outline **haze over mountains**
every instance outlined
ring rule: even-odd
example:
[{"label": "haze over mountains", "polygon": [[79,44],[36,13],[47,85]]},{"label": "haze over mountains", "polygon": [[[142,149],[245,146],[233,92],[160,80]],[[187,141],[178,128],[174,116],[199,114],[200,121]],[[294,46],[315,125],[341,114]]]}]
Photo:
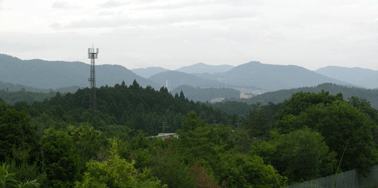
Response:
[{"label": "haze over mountains", "polygon": [[162,68],[163,67],[149,67],[147,68],[143,68],[131,69],[131,71],[140,76],[144,78],[147,78],[159,73],[167,71],[171,71],[170,70]]},{"label": "haze over mountains", "polygon": [[[96,78],[97,86],[120,84],[123,80],[127,85],[131,85],[134,79],[143,87],[149,85],[157,89],[166,85],[167,79],[169,88],[171,90],[183,85],[206,88],[232,88],[243,92],[257,91],[258,90],[263,92],[303,87],[310,87],[325,83],[331,83],[342,85],[372,88],[376,87],[374,80],[378,80],[377,71],[357,68],[351,69],[341,67],[337,68],[328,67],[314,71],[309,70],[302,67],[290,65],[289,66],[277,65],[263,64],[257,61],[253,61],[235,67],[228,65],[213,66],[199,63],[189,66],[183,67],[178,70],[194,73],[193,74],[177,71],[172,71],[159,67],[152,67],[144,69],[133,69],[141,75],[146,76],[154,74],[146,79],[138,75],[124,67],[119,65],[104,65],[96,66]],[[0,54],[0,81],[10,83],[24,85],[30,87],[43,89],[69,87],[73,86],[84,87],[88,87],[89,69],[90,65],[80,62],[46,61],[37,59],[33,60],[22,60],[8,55]],[[346,70],[350,71],[345,75]],[[249,88],[245,91],[241,90],[247,88]]]},{"label": "haze over mountains", "polygon": [[365,100],[370,101],[372,107],[378,109],[378,90],[367,89],[361,88],[342,86],[334,84],[329,83],[325,83],[312,87],[303,87],[269,92],[259,95],[253,97],[249,99],[226,99],[222,102],[233,101],[243,102],[249,104],[255,104],[259,101],[263,106],[270,102],[275,103],[282,103],[285,99],[289,99],[294,93],[301,92],[311,92],[318,93],[322,91],[322,90],[327,91],[332,95],[336,95],[338,93],[342,93],[345,100],[349,100],[350,97],[355,96]]},{"label": "haze over mountains", "polygon": [[[225,72],[234,68],[234,66],[228,65],[216,65],[218,66],[209,65],[202,63],[198,63],[190,66],[185,66],[175,70],[181,72],[189,74],[198,74],[209,73],[211,74]],[[160,67],[149,67],[147,68],[143,68],[131,69],[131,71],[140,76],[147,78],[159,73],[171,70]]]},{"label": "haze over mountains", "polygon": [[225,87],[224,83],[219,82],[215,80],[204,79],[192,74],[182,73],[184,72],[172,71],[165,71],[167,72],[162,72],[154,75],[148,78],[148,79],[157,83],[163,86],[166,86],[166,82],[168,81],[168,89],[170,90],[180,86],[181,85],[188,85],[194,87]]},{"label": "haze over mountains", "polygon": [[[36,88],[47,89],[51,88],[54,89],[65,87],[77,86],[80,87],[88,87],[89,83],[88,81],[90,70],[90,65],[80,62],[49,61],[39,60],[40,59],[30,60],[22,60],[8,55],[0,54],[0,81],[10,83],[23,85]],[[96,67],[96,86],[99,87],[106,85],[114,86],[117,82],[119,84],[123,81],[130,86],[135,78],[141,86],[145,87],[149,85],[155,88],[160,88],[160,85],[139,76],[122,66],[118,65],[100,65]]]},{"label": "haze over mountains", "polygon": [[199,63],[189,66],[185,66],[178,69],[176,71],[182,72],[190,74],[202,74],[207,73],[211,74],[218,73],[226,72],[234,68],[234,66],[228,65],[216,65],[216,66],[204,64],[205,63]]},{"label": "haze over mountains", "polygon": [[326,76],[332,78],[344,81],[352,84],[357,86],[371,89],[378,88],[378,71],[368,69],[358,68],[359,67],[351,68],[344,67],[330,66],[326,66],[328,67],[321,68],[315,71],[318,73]]},{"label": "haze over mountains", "polygon": [[[229,87],[233,88],[238,87],[253,87],[257,89],[260,88],[266,90],[275,90],[315,86],[324,83],[333,83],[341,85],[352,85],[349,83],[330,78],[325,76],[298,66],[288,66],[264,64],[254,61],[256,62],[251,62],[237,66],[225,72],[220,72],[212,74],[207,73],[195,74],[198,77],[203,78],[201,79],[197,78],[185,73],[174,71],[170,71],[162,72],[148,78],[153,81],[157,82],[164,86],[167,79],[170,84],[170,88],[173,89],[181,85],[188,85],[194,87]],[[191,72],[200,72],[204,64],[195,64],[190,67]],[[211,67],[209,64],[205,67]],[[198,68],[198,71],[194,70]]]}]

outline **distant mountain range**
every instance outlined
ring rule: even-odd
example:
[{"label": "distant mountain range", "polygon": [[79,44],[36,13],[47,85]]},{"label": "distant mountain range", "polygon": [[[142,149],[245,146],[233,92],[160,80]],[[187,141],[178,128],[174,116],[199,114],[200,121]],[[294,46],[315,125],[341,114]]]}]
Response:
[{"label": "distant mountain range", "polygon": [[[88,81],[90,70],[90,65],[80,62],[49,61],[39,60],[40,59],[30,60],[22,60],[8,55],[0,54],[0,81],[23,85],[36,88],[47,89],[55,89],[63,87],[69,87],[73,86],[84,87],[89,87],[89,83]],[[128,85],[131,85],[134,79],[142,86],[145,87],[149,85],[155,88],[160,88],[160,85],[139,76],[122,66],[118,65],[100,65],[95,67],[96,71],[96,86],[99,87],[106,85],[112,86],[123,81]]]},{"label": "distant mountain range", "polygon": [[371,69],[355,68],[340,67],[334,66],[326,66],[328,67],[321,68],[315,71],[318,73],[326,76],[332,78],[347,82],[361,87],[370,88],[368,89],[378,88],[378,71],[370,70]]},{"label": "distant mountain range", "polygon": [[131,71],[138,75],[143,77],[146,78],[150,77],[154,75],[162,72],[169,71],[168,69],[165,69],[161,67],[149,67],[147,68],[141,68],[135,69],[131,69]]},{"label": "distant mountain range", "polygon": [[210,101],[215,98],[239,98],[240,96],[240,91],[234,89],[228,88],[195,88],[190,86],[184,85],[182,85],[171,91],[171,93],[174,97],[175,93],[180,94],[181,91],[183,91],[185,97],[196,102],[198,101],[203,102]]},{"label": "distant mountain range", "polygon": [[[171,90],[181,85],[188,85],[194,87],[224,87],[238,89],[245,87],[253,87],[256,89],[261,89],[270,91],[293,88],[315,86],[324,83],[333,83],[341,85],[347,85],[351,86],[352,84],[328,77],[298,66],[292,66],[274,65],[264,64],[254,61],[256,62],[251,62],[237,66],[225,72],[220,72],[212,74],[206,73],[198,74],[189,74],[177,71],[167,71],[156,74],[148,78],[150,80],[165,86],[167,81]],[[204,66],[206,67],[210,65],[197,64],[189,67],[192,68]]]},{"label": "distant mountain range", "polygon": [[[185,66],[180,68],[174,71],[177,71],[189,74],[196,74],[211,73],[209,74],[220,73],[225,72],[234,68],[234,66],[228,65],[216,65],[218,66],[209,65],[203,63],[199,63],[189,66]],[[170,70],[160,67],[149,67],[147,68],[143,68],[131,69],[131,71],[140,76],[147,78],[159,73],[167,71],[171,71]]]},{"label": "distant mountain range", "polygon": [[[166,86],[166,81],[168,80],[169,89],[174,89],[182,85],[188,85],[194,87],[208,88],[212,87],[217,88],[233,88],[243,92],[254,93],[261,93],[255,90],[270,91],[294,88],[315,86],[324,83],[334,83],[340,85],[358,86],[372,88],[376,88],[378,81],[377,71],[358,69],[361,73],[356,73],[355,69],[336,68],[328,67],[318,70],[317,72],[308,70],[302,67],[290,65],[289,66],[264,64],[254,61],[234,67],[229,65],[212,66],[200,63],[190,66],[180,68],[179,71],[172,71],[159,67],[153,67],[142,69],[134,69],[133,72],[122,66],[118,65],[102,65],[96,66],[96,86],[99,87],[106,85],[114,85],[123,81],[128,85],[131,85],[134,79],[143,87],[149,85],[157,89],[162,86]],[[19,84],[24,86],[42,89],[55,89],[74,86],[81,87],[89,87],[88,79],[91,65],[80,62],[46,61],[37,59],[31,60],[22,60],[8,55],[0,54],[0,81],[15,84]],[[149,76],[147,79],[134,73],[135,72],[145,77]],[[357,78],[351,77],[358,74]],[[345,73],[347,69],[351,72]]]},{"label": "distant mountain range", "polygon": [[244,64],[238,66],[228,71],[223,73],[209,74],[203,74],[198,76],[207,79],[215,80],[221,82],[231,85],[248,86],[252,86],[264,89],[271,90],[277,90],[294,88],[310,86],[315,86],[324,83],[333,83],[341,85],[351,85],[351,84],[331,78],[325,76],[309,70],[302,67],[291,65],[287,66],[281,65],[277,65],[263,64],[259,62],[255,61]]},{"label": "distant mountain range", "polygon": [[167,80],[168,82],[168,89],[174,89],[182,85],[188,85],[194,87],[224,87],[225,85],[226,84],[217,81],[205,79],[198,77],[194,75],[176,71],[165,71],[167,72],[162,72],[154,75],[148,78],[148,79],[157,83],[161,85],[162,86],[166,86]]},{"label": "distant mountain range", "polygon": [[190,74],[200,74],[207,73],[211,74],[218,73],[226,72],[234,68],[234,66],[228,65],[216,65],[218,66],[209,65],[202,63],[198,63],[190,66],[185,66],[178,69],[176,71],[182,72]]}]

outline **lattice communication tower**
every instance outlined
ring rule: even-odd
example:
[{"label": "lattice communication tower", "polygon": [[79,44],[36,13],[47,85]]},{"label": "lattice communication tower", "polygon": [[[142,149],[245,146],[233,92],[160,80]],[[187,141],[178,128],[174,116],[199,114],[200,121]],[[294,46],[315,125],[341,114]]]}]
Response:
[{"label": "lattice communication tower", "polygon": [[92,47],[93,48],[88,48],[88,58],[91,59],[90,73],[90,77],[88,80],[90,83],[90,91],[89,104],[89,108],[95,110],[96,110],[97,105],[96,104],[96,92],[95,90],[96,86],[95,77],[95,59],[97,59],[99,50],[98,49],[97,47],[96,52],[94,52],[94,48]]}]

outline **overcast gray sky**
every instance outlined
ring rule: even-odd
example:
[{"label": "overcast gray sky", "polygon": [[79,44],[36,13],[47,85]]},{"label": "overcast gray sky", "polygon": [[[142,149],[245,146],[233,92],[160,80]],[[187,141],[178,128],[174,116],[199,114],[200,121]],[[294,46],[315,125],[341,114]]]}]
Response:
[{"label": "overcast gray sky", "polygon": [[87,58],[87,49],[93,45],[100,51],[96,64],[119,64],[129,69],[159,66],[169,69],[175,69],[200,62],[213,65],[227,64],[236,66],[251,61],[259,61],[266,64],[297,65],[313,70],[330,65],[350,67],[360,67],[378,70],[378,0],[372,0],[223,0],[130,0],[126,1],[110,0],[69,0],[57,1],[35,0],[0,0],[0,53],[8,54],[23,59],[34,59],[75,61],[90,62]]}]

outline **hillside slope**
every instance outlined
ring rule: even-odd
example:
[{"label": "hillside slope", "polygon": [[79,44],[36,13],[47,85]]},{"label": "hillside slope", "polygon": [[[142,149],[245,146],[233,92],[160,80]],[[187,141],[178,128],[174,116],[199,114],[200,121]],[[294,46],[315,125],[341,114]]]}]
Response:
[{"label": "hillside slope", "polygon": [[182,85],[171,91],[172,96],[173,95],[178,94],[182,91],[183,91],[184,95],[190,100],[203,102],[210,101],[215,98],[239,98],[240,96],[240,91],[234,89],[228,88],[195,88],[190,86],[184,85]]},{"label": "hillside slope", "polygon": [[227,99],[223,102],[230,101],[235,101],[244,102],[248,104],[254,104],[258,102],[264,104],[268,104],[269,102],[276,103],[282,103],[285,99],[289,99],[293,93],[302,92],[300,91],[307,92],[313,92],[318,93],[322,91],[322,90],[329,91],[330,94],[334,95],[341,92],[346,100],[351,97],[354,96],[370,101],[372,107],[378,109],[378,90],[374,90],[361,88],[341,86],[339,85],[329,83],[325,83],[319,85],[315,87],[304,87],[286,90],[281,90],[272,92],[268,92],[260,95],[255,96],[249,99]]},{"label": "hillside slope", "polygon": [[324,83],[333,83],[341,85],[351,85],[351,84],[321,75],[313,71],[311,71],[302,67],[291,65],[287,66],[281,65],[275,65],[263,64],[259,62],[254,61],[236,67],[224,73],[210,74],[202,74],[201,77],[203,78],[215,80],[228,84],[233,85],[248,86],[252,86],[264,89],[271,90],[291,89],[292,88],[315,86]]},{"label": "hillside slope", "polygon": [[178,69],[176,71],[182,72],[190,74],[195,74],[210,73],[208,74],[220,73],[225,72],[230,70],[235,67],[234,66],[228,65],[216,65],[218,66],[209,65],[203,63],[199,63],[189,66],[185,66]]},{"label": "hillside slope", "polygon": [[371,89],[376,88],[378,88],[378,71],[368,69],[358,68],[359,67],[351,68],[344,67],[330,66],[326,66],[328,67],[321,68],[317,70],[316,71],[316,72],[325,76],[343,81],[359,86]]},{"label": "hillside slope", "polygon": [[147,78],[159,73],[167,71],[170,71],[167,69],[165,69],[161,67],[149,67],[147,68],[143,68],[131,69],[131,71],[140,76],[144,78]]},{"label": "hillside slope", "polygon": [[[90,74],[90,65],[80,62],[49,61],[39,60],[40,59],[28,60],[22,60],[8,55],[0,54],[0,81],[23,85],[36,88],[47,89],[51,88],[55,89],[63,87],[69,87],[73,86],[84,87],[88,87],[89,85],[88,79]],[[141,86],[145,86],[150,85],[155,88],[159,88],[159,85],[151,81],[137,75],[126,68],[118,65],[100,65],[95,67],[96,71],[96,86],[99,87],[106,85],[114,85],[123,81],[130,86],[135,78]]]},{"label": "hillside slope", "polygon": [[194,75],[176,71],[165,71],[167,72],[162,72],[154,75],[148,78],[148,79],[157,83],[163,86],[166,86],[166,81],[168,81],[168,89],[172,89],[176,88],[181,85],[188,85],[194,87],[224,87],[225,85],[226,84],[217,81],[201,78]]}]

